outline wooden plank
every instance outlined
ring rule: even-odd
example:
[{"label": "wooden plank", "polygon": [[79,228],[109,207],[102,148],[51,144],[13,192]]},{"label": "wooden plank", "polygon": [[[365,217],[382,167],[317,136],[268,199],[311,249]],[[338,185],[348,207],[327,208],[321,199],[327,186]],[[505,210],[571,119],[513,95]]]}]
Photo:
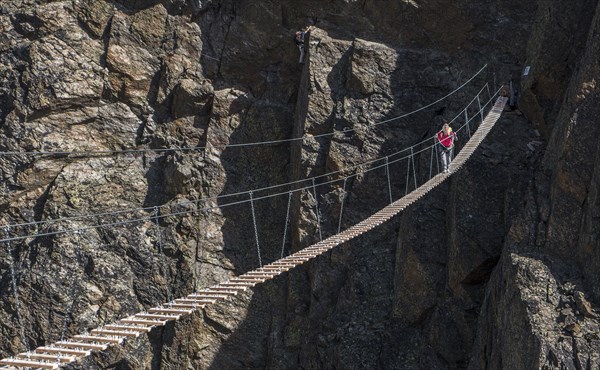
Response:
[{"label": "wooden plank", "polygon": [[135,318],[147,319],[151,319],[165,320],[167,321],[172,320],[176,320],[180,318],[180,315],[171,315],[151,314],[136,314]]},{"label": "wooden plank", "polygon": [[230,292],[234,295],[238,293],[238,291],[244,291],[248,289],[245,287],[237,287],[233,286],[229,287],[230,286],[225,287],[221,286],[217,286],[210,289],[213,290],[223,292]]},{"label": "wooden plank", "polygon": [[210,304],[217,302],[219,300],[225,299],[226,298],[230,296],[212,295],[208,294],[196,295],[192,296],[188,296],[188,297],[200,299],[205,301],[209,301]]},{"label": "wooden plank", "polygon": [[231,286],[250,287],[252,287],[256,285],[256,283],[254,282],[238,282],[229,280],[228,282],[221,284],[221,286],[227,286],[225,287]]},{"label": "wooden plank", "polygon": [[[307,259],[303,258],[296,258],[292,259],[287,259],[286,261],[293,263],[296,267],[297,266],[301,265],[308,261],[310,261],[310,258]],[[279,275],[278,272],[277,275]]]},{"label": "wooden plank", "polygon": [[0,364],[13,366],[20,367],[38,368],[45,369],[57,369],[59,364],[53,363],[43,362],[31,360],[11,359],[4,359],[0,360]]},{"label": "wooden plank", "polygon": [[149,320],[130,318],[125,318],[127,319],[122,319],[118,322],[129,324],[136,324],[143,325],[151,327],[152,326],[160,326],[164,325],[168,322],[167,321],[163,321]]},{"label": "wooden plank", "polygon": [[52,346],[43,346],[35,349],[36,352],[41,352],[61,354],[69,354],[79,356],[88,356],[91,352],[92,351],[86,350],[72,349],[68,348]]},{"label": "wooden plank", "polygon": [[193,297],[201,299],[207,299],[218,300],[227,298],[236,294],[229,294],[217,292],[207,292],[205,293],[192,293],[194,294],[187,296],[189,297]]},{"label": "wooden plank", "polygon": [[283,260],[287,261],[302,262],[304,262],[308,261],[312,258],[300,256],[294,254],[294,255],[288,257]]},{"label": "wooden plank", "polygon": [[194,311],[192,310],[187,309],[169,308],[152,308],[148,309],[148,312],[153,313],[157,313],[162,314],[160,313],[172,314],[170,313],[177,314],[188,314]]},{"label": "wooden plank", "polygon": [[91,350],[99,350],[101,351],[106,349],[109,347],[105,344],[97,344],[81,342],[73,341],[60,341],[55,343],[55,345],[62,347],[78,349]]},{"label": "wooden plank", "polygon": [[190,309],[192,309],[192,310],[200,306],[198,303],[191,302],[189,303],[169,303],[165,305],[165,307],[172,308]]},{"label": "wooden plank", "polygon": [[264,276],[259,276],[261,277],[255,276],[248,276],[250,277],[244,276],[240,276],[239,279],[240,281],[244,281],[253,282],[257,284],[259,284],[268,280],[268,278]]},{"label": "wooden plank", "polygon": [[238,291],[234,289],[226,289],[220,286],[214,286],[210,288],[202,291],[200,292],[202,293],[206,293],[216,295],[227,295],[225,296],[237,295]]},{"label": "wooden plank", "polygon": [[135,332],[122,330],[98,329],[94,329],[91,331],[93,334],[102,335],[106,335],[118,337],[135,337],[139,336],[140,332]]},{"label": "wooden plank", "polygon": [[261,268],[264,270],[275,271],[285,272],[294,267],[290,267],[292,266],[285,268],[287,267],[269,266],[265,266]]},{"label": "wooden plank", "polygon": [[270,273],[264,272],[256,271],[252,271],[244,274],[239,277],[258,277],[260,278],[265,277],[270,278],[276,275],[277,275],[277,273],[269,272]]},{"label": "wooden plank", "polygon": [[180,303],[194,303],[197,305],[199,305],[210,304],[214,302],[214,300],[206,299],[194,299],[186,298],[182,298],[180,299],[176,299],[175,302]]},{"label": "wooden plank", "polygon": [[244,279],[262,279],[261,282],[263,281],[267,281],[267,280],[272,278],[273,276],[273,274],[257,274],[245,273],[247,274],[241,275],[237,278]]},{"label": "wooden plank", "polygon": [[121,338],[113,338],[98,336],[81,335],[77,335],[72,338],[80,341],[99,342],[115,344],[119,344],[122,343],[123,339]]},{"label": "wooden plank", "polygon": [[32,352],[28,353],[18,353],[17,358],[29,360],[27,359],[37,359],[57,362],[64,363],[68,363],[72,362],[76,360],[76,356],[62,355],[41,354],[39,353]]},{"label": "wooden plank", "polygon": [[270,266],[274,267],[285,268],[285,271],[287,271],[292,269],[297,266],[296,265],[296,264],[286,262],[283,262],[279,263],[274,263]]},{"label": "wooden plank", "polygon": [[110,325],[106,325],[103,327],[104,329],[115,330],[136,331],[139,332],[149,332],[153,329],[145,326],[133,325],[128,325],[108,324]]}]

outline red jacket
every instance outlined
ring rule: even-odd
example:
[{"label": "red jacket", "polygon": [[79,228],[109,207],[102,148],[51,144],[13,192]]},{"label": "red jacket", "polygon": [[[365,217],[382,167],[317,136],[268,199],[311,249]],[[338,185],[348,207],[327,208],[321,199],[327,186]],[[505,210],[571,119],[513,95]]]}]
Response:
[{"label": "red jacket", "polygon": [[453,146],[454,140],[457,140],[457,137],[455,133],[450,128],[450,134],[448,135],[444,134],[442,130],[437,133],[437,139],[443,147],[447,149],[451,149]]}]

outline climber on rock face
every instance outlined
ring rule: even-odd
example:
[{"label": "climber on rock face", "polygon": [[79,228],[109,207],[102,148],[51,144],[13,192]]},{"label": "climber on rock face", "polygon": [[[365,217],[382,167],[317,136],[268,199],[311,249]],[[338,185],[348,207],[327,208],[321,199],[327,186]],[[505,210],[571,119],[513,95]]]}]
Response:
[{"label": "climber on rock face", "polygon": [[457,136],[452,130],[452,129],[447,122],[443,124],[442,129],[437,133],[436,137],[439,144],[439,150],[444,174],[445,173],[449,172],[448,168],[453,156],[454,142],[458,140]]},{"label": "climber on rock face", "polygon": [[300,51],[300,56],[299,63],[304,65],[306,53],[306,47],[305,43],[307,34],[312,30],[312,26],[307,26],[300,30],[295,33],[295,35],[294,40]]}]

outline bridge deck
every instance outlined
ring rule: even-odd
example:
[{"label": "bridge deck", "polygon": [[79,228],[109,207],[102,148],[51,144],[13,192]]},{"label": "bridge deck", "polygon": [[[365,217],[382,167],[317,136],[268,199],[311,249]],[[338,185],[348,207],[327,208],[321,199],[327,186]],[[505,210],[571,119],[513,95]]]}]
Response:
[{"label": "bridge deck", "polygon": [[209,288],[165,304],[120,320],[115,324],[108,325],[92,330],[89,336],[78,335],[69,340],[37,348],[29,354],[20,354],[15,357],[0,360],[0,365],[49,369],[55,369],[64,364],[72,362],[84,356],[88,356],[92,350],[102,350],[111,345],[118,345],[128,338],[137,336],[144,332],[150,331],[152,327],[165,325],[168,321],[177,320],[183,315],[189,314],[198,309],[217,301],[226,299],[255,285],[271,279],[322,254],[335,247],[359,236],[386,222],[447,179],[454,172],[464,165],[498,120],[506,103],[506,98],[500,96],[473,136],[449,165],[449,173],[440,173],[404,197],[396,201],[364,220],[338,234],[334,235],[289,256]]}]

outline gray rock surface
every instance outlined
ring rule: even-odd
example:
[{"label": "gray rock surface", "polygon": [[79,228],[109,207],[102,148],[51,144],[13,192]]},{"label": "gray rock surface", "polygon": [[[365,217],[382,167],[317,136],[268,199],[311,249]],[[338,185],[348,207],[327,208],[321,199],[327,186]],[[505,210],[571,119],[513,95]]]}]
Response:
[{"label": "gray rock surface", "polygon": [[[512,77],[521,83],[520,110],[506,112],[496,128],[461,172],[389,223],[233,301],[210,308],[90,358],[69,368],[102,369],[382,368],[387,369],[585,369],[598,367],[598,192],[598,21],[598,2],[451,0],[379,2],[375,1],[270,1],[96,0],[56,1],[6,0],[0,6],[0,151],[21,153],[0,155],[0,225],[69,218],[62,221],[15,227],[7,232],[11,237],[84,229],[4,243],[0,254],[0,358],[23,350],[7,252],[12,249],[26,343],[32,348],[73,335],[258,267],[255,229],[248,194],[226,195],[341,170],[394,153],[438,131],[440,120],[455,117],[487,80],[497,86]],[[345,204],[341,227],[353,225],[390,202],[384,169],[342,181],[307,189],[293,196],[286,241],[282,241],[289,187],[253,193],[261,262],[274,261],[284,252],[295,251],[337,231],[342,198]],[[426,105],[455,89],[486,63],[489,68],[466,89],[419,113],[381,125],[373,125]],[[308,23],[314,23],[307,63],[300,66],[292,32]],[[406,161],[390,164],[391,192],[397,198],[406,192]],[[234,144],[304,137],[300,140],[248,148]],[[151,148],[156,151],[114,154],[85,152]],[[428,152],[416,159],[416,167],[426,170],[430,159]],[[532,75],[521,79],[523,64],[532,65]],[[162,150],[175,147],[195,148],[187,151]],[[267,200],[258,198],[271,193],[282,194]],[[118,210],[118,214],[85,216]],[[30,155],[41,151],[61,154]]]}]

